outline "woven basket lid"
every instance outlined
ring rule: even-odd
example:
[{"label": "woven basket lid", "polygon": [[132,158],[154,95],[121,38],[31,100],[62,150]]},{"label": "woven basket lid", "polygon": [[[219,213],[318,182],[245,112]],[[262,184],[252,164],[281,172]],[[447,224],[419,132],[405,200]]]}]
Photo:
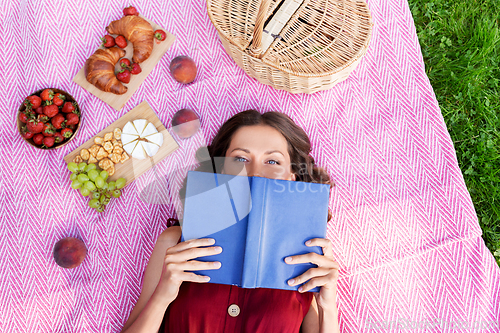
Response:
[{"label": "woven basket lid", "polygon": [[[371,17],[367,4],[362,0],[304,0],[300,6],[294,13],[278,35],[273,35],[274,40],[269,47],[260,57],[263,62],[282,71],[302,77],[314,77],[330,75],[341,71],[365,54],[371,35]],[[262,0],[208,0],[207,5],[208,14],[212,22],[221,36],[244,52],[252,55],[250,48],[260,7]],[[264,16],[264,20],[270,19],[279,9],[284,0],[271,0],[267,12]]]}]

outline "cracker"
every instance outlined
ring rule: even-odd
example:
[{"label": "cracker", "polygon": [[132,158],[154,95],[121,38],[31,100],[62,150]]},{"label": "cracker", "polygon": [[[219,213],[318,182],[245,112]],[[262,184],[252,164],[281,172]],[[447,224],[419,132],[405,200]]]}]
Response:
[{"label": "cracker", "polygon": [[111,167],[112,166],[114,166],[113,162],[108,158],[103,158],[99,163],[99,167],[104,170],[105,170]]},{"label": "cracker", "polygon": [[83,160],[81,156],[79,155],[77,155],[73,160],[73,162],[78,164],[83,162]]},{"label": "cracker", "polygon": [[95,144],[89,149],[89,153],[94,157],[96,157],[99,150],[100,146],[96,144]]},{"label": "cracker", "polygon": [[121,139],[121,134],[122,132],[120,128],[115,128],[113,132],[114,134],[115,139]]},{"label": "cracker", "polygon": [[106,169],[104,169],[108,172],[109,176],[113,176],[115,172],[115,168],[113,164],[112,166]]},{"label": "cracker", "polygon": [[121,154],[119,154],[113,153],[108,156],[111,160],[115,164],[120,162],[121,158]]},{"label": "cracker", "polygon": [[109,155],[108,152],[105,151],[103,147],[100,147],[99,151],[98,152],[96,157],[98,161],[99,160],[100,160],[107,157]]},{"label": "cracker", "polygon": [[91,153],[90,156],[88,160],[88,164],[95,163],[99,162],[98,161],[95,156],[94,157]]},{"label": "cracker", "polygon": [[105,150],[109,153],[111,153],[113,149],[113,147],[112,143],[108,141],[109,142],[105,142],[104,146],[103,146]]},{"label": "cracker", "polygon": [[123,152],[121,156],[121,162],[122,164],[127,160],[130,158],[126,152]]},{"label": "cracker", "polygon": [[82,149],[80,152],[80,156],[81,156],[83,160],[88,160],[90,156],[90,154],[88,150],[86,149]]},{"label": "cracker", "polygon": [[104,143],[104,139],[102,137],[98,137],[98,136],[94,138],[94,143],[98,145],[103,145]]},{"label": "cracker", "polygon": [[104,136],[104,140],[105,142],[110,141],[113,139],[113,132],[108,132],[110,133],[106,133]]},{"label": "cracker", "polygon": [[119,147],[115,147],[112,152],[115,154],[119,154],[120,155],[124,152],[123,148]]}]

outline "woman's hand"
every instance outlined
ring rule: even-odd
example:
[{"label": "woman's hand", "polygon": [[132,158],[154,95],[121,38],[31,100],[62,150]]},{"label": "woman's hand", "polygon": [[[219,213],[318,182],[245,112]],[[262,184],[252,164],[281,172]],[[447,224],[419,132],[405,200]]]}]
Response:
[{"label": "woman's hand", "polygon": [[197,282],[199,283],[208,282],[210,278],[206,276],[199,275],[188,271],[207,270],[219,269],[221,266],[221,262],[206,262],[195,260],[196,258],[218,254],[222,252],[222,248],[218,246],[209,246],[215,243],[215,239],[204,238],[202,239],[194,239],[178,243],[178,244],[167,249],[163,265],[162,273],[158,285],[156,289],[160,295],[164,296],[167,302],[171,302],[177,297],[180,286],[183,281]]},{"label": "woman's hand", "polygon": [[308,247],[315,246],[321,246],[323,255],[312,252],[306,254],[287,257],[284,261],[288,264],[313,263],[319,267],[311,268],[298,277],[288,280],[288,285],[293,286],[304,284],[299,288],[299,292],[305,292],[315,287],[321,287],[319,292],[315,293],[315,297],[318,305],[324,308],[334,305],[336,306],[337,286],[337,282],[339,265],[334,259],[332,245],[330,240],[322,238],[313,238],[305,243]]}]

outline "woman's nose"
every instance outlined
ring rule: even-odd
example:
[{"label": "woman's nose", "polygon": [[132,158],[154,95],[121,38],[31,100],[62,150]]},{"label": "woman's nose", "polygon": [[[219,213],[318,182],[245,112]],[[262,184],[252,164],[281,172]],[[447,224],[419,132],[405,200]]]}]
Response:
[{"label": "woman's nose", "polygon": [[247,171],[247,176],[251,177],[254,176],[260,177],[261,175],[261,169],[259,165],[252,161],[246,165]]}]

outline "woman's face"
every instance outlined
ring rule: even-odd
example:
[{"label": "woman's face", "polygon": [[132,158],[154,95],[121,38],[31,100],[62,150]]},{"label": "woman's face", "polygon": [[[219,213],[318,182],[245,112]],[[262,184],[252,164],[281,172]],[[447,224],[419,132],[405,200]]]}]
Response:
[{"label": "woman's face", "polygon": [[234,133],[229,147],[226,153],[222,173],[234,175],[255,176],[274,179],[295,180],[295,174],[292,173],[290,157],[288,153],[288,144],[284,136],[278,131],[270,126],[264,125],[243,126]]}]

